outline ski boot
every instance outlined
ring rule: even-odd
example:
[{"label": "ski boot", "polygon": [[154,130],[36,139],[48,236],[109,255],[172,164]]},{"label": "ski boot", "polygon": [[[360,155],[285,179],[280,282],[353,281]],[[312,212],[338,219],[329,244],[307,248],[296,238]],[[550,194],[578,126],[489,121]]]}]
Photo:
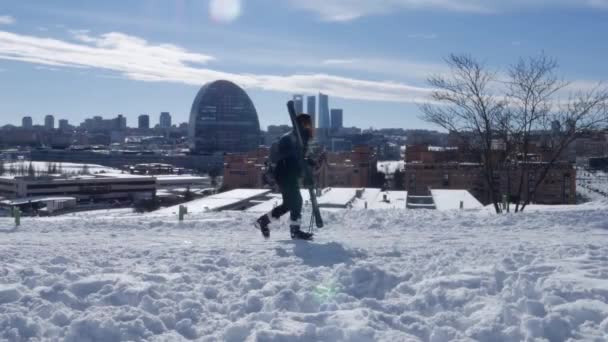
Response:
[{"label": "ski boot", "polygon": [[307,240],[311,240],[313,239],[313,235],[314,234],[301,231],[299,221],[291,221],[290,224],[290,231],[291,237],[292,239]]},{"label": "ski boot", "polygon": [[271,222],[271,218],[270,220],[269,214],[265,214],[256,220],[255,224],[254,224],[256,228],[260,230],[262,234],[266,239],[270,237],[270,232],[269,225]]}]

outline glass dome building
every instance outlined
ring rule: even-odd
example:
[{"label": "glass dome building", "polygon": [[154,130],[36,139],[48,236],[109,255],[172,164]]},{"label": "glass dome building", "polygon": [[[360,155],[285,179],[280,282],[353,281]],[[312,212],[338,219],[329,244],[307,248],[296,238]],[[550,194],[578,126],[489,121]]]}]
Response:
[{"label": "glass dome building", "polygon": [[253,150],[259,146],[261,133],[257,112],[251,100],[244,90],[235,84],[225,80],[219,80],[204,85],[198,93],[192,106],[189,125],[189,135],[191,151],[196,154],[210,154],[220,152],[245,152]]}]

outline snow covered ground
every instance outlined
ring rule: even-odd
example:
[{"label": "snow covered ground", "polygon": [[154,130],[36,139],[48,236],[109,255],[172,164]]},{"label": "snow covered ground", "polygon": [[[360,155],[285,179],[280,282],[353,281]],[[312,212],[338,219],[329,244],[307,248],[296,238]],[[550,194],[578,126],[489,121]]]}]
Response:
[{"label": "snow covered ground", "polygon": [[594,201],[601,200],[608,200],[608,176],[605,172],[599,171],[591,171],[580,168],[577,171],[577,193],[585,199]]},{"label": "snow covered ground", "polygon": [[99,173],[121,173],[121,171],[114,168],[93,164],[70,163],[62,162],[57,162],[22,161],[16,162],[5,163],[4,167],[7,172],[6,176],[10,174],[9,170],[13,169],[17,171],[21,169],[27,170],[31,162],[33,169],[37,172],[46,172],[48,169],[50,164],[55,164],[61,173],[72,174],[77,174],[83,172],[83,169],[92,174]]},{"label": "snow covered ground", "polygon": [[563,340],[600,341],[608,340],[608,222],[605,204],[564,210],[538,211],[497,216],[486,210],[472,211],[359,210],[325,213],[327,225],[312,243],[291,241],[285,228],[275,229],[267,242],[250,225],[256,214],[231,212],[191,214],[180,224],[175,217],[156,214],[139,215],[123,211],[108,211],[52,218],[24,218],[22,227],[12,232],[9,219],[0,219],[0,336],[0,340],[18,341],[39,340],[76,341],[161,341],[188,340],[211,341],[478,341]]}]

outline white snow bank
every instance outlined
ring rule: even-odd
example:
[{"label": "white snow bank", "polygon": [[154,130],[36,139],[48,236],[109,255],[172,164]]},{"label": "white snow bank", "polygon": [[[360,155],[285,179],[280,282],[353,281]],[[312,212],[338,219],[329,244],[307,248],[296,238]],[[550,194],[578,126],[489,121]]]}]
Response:
[{"label": "white snow bank", "polygon": [[[496,341],[548,340],[600,341],[608,339],[608,227],[606,223],[606,207],[493,216],[486,211],[433,211],[373,210],[324,213],[328,226],[317,233],[316,242],[290,241],[287,229],[274,227],[270,240],[266,240],[250,225],[256,215],[233,212],[193,214],[180,224],[175,217],[114,212],[87,217],[24,218],[22,226],[12,233],[0,233],[0,340],[19,341],[39,340],[78,341],[162,341],[185,340],[212,341]],[[0,225],[10,225],[9,219],[0,219]]]}]

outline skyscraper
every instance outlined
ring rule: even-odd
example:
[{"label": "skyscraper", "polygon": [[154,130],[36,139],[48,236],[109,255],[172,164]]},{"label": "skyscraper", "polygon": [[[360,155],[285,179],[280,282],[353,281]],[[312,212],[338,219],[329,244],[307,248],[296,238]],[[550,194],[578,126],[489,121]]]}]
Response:
[{"label": "skyscraper", "polygon": [[303,107],[303,95],[294,95],[293,98],[294,103],[296,112],[296,114],[299,114],[304,112]]},{"label": "skyscraper", "polygon": [[138,117],[138,128],[141,129],[149,129],[150,127],[150,119],[149,115],[145,114],[143,114]]},{"label": "skyscraper", "polygon": [[332,109],[331,112],[331,129],[333,130],[337,130],[343,127],[343,110],[341,109]]},{"label": "skyscraper", "polygon": [[329,129],[330,127],[330,116],[328,99],[328,95],[323,94],[319,92],[319,112],[318,110],[319,118],[318,127],[322,129]]},{"label": "skyscraper", "polygon": [[31,129],[33,125],[33,121],[31,117],[30,116],[26,116],[22,118],[22,127],[27,129]]},{"label": "skyscraper", "polygon": [[59,126],[58,127],[59,129],[64,131],[69,130],[70,127],[69,122],[67,119],[60,119],[58,122]]},{"label": "skyscraper", "polygon": [[55,120],[53,115],[46,115],[45,120],[45,128],[49,130],[50,130],[54,129],[55,125]]},{"label": "skyscraper", "polygon": [[315,96],[308,96],[307,99],[307,113],[311,116],[313,127],[316,127],[316,100]]},{"label": "skyscraper", "polygon": [[160,117],[159,124],[160,128],[165,129],[171,128],[172,124],[172,120],[171,116],[169,112],[161,112]]},{"label": "skyscraper", "polygon": [[118,130],[124,130],[127,128],[127,124],[126,117],[125,117],[122,115],[118,115],[116,119],[115,118],[117,127]]}]

